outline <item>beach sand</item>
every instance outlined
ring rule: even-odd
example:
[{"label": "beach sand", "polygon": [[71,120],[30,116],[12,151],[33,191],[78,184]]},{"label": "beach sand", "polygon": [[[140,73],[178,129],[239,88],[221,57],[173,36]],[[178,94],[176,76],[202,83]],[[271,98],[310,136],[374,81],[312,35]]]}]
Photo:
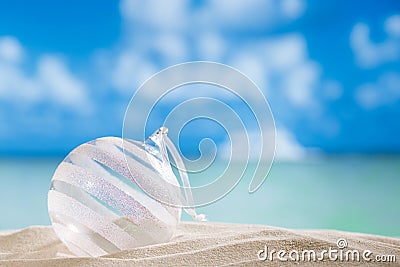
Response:
[{"label": "beach sand", "polygon": [[[252,266],[313,266],[317,264],[325,266],[400,266],[400,239],[355,233],[329,230],[293,230],[257,225],[226,224],[220,223],[190,223],[186,222],[180,224],[172,240],[166,243],[138,248],[107,255],[97,258],[75,258],[58,239],[50,226],[34,226],[21,230],[14,231],[0,232],[0,266],[146,266],[225,266],[229,265]],[[346,239],[348,246],[342,249],[344,253],[342,262],[338,251],[336,261],[331,260],[326,253],[324,260],[308,261],[307,253],[303,261],[301,255],[305,250],[313,250],[317,253],[330,248],[338,250],[337,239]],[[290,261],[280,261],[275,253],[271,262],[269,258],[264,261],[259,260],[257,254],[260,250],[264,250],[267,245],[268,251],[274,250],[283,250],[287,251],[284,257]],[[397,258],[395,263],[383,262],[379,263],[374,260],[377,255],[393,255]],[[356,250],[360,253],[360,261],[352,260],[346,262],[345,251]],[[370,262],[363,260],[362,253],[366,250],[371,251]],[[293,258],[297,258],[295,251],[299,253],[299,261],[291,261],[287,254],[292,251]],[[264,256],[264,251],[259,256]]]}]

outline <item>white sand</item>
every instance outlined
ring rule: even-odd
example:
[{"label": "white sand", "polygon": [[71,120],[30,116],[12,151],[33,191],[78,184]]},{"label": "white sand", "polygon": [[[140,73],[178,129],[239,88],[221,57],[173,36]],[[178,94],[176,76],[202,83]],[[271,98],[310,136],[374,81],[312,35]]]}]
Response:
[{"label": "white sand", "polygon": [[[276,258],[272,261],[260,261],[256,253],[267,245],[269,249],[292,251],[296,249],[300,252],[312,249],[319,253],[330,248],[337,249],[336,241],[340,238],[345,238],[348,243],[348,247],[342,250],[359,250],[361,254],[365,250],[370,250],[372,260],[377,255],[395,255],[397,263],[380,263],[381,266],[400,266],[400,239],[346,232],[322,230],[291,230],[266,226],[211,223],[182,223],[171,242],[143,247],[108,255],[98,258],[75,258],[58,239],[50,227],[36,226],[21,230],[4,232],[0,232],[0,266],[151,266],[185,266],[189,265],[204,266],[238,265],[245,266],[291,266],[297,264],[304,266],[315,266],[316,262],[301,261],[297,262],[282,262]],[[331,261],[327,255],[323,261],[318,261],[318,264],[326,266],[378,266],[377,262],[356,261],[344,262],[339,260]]]}]

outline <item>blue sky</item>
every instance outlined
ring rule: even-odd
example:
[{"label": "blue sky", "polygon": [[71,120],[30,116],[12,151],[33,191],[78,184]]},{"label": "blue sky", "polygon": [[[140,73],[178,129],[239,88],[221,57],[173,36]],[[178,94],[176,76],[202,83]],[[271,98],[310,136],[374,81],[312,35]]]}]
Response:
[{"label": "blue sky", "polygon": [[[209,60],[224,63],[237,68],[254,80],[264,92],[271,106],[278,129],[278,154],[284,158],[302,154],[310,148],[316,148],[327,153],[400,153],[400,4],[396,1],[332,1],[283,0],[193,1],[175,0],[166,2],[129,0],[118,1],[71,1],[65,2],[43,1],[8,1],[0,4],[0,155],[64,155],[75,146],[95,138],[108,135],[120,136],[124,112],[135,90],[144,80],[165,67],[191,60]],[[191,138],[185,137],[187,154],[192,152]],[[203,136],[210,135],[205,128]]]}]

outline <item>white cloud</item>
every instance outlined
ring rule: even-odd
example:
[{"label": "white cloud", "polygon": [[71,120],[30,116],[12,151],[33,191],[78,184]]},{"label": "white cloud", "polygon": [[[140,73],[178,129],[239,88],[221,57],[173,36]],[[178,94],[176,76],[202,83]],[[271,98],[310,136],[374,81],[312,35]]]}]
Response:
[{"label": "white cloud", "polygon": [[24,72],[20,63],[22,56],[24,53],[23,49],[18,40],[12,37],[4,37],[0,39],[0,100],[4,100],[11,101],[19,105],[19,103],[36,103],[40,97],[40,93],[36,83],[33,78],[28,77]]},{"label": "white cloud", "polygon": [[372,42],[370,38],[370,29],[368,25],[361,23],[356,24],[353,29],[350,36],[350,45],[355,55],[356,61],[358,65],[364,68],[372,68],[387,62],[392,62],[400,59],[400,26],[397,24],[400,20],[399,16],[392,16],[387,19],[385,23],[385,30],[387,34],[387,37],[385,41],[378,43]]},{"label": "white cloud", "polygon": [[198,36],[199,39],[197,43],[197,52],[199,56],[202,60],[211,60],[220,61],[222,57],[224,57],[227,51],[227,45],[223,39],[218,33],[214,32],[212,33],[207,32],[203,33]]},{"label": "white cloud", "polygon": [[[276,129],[275,150],[275,161],[299,161],[304,159],[310,155],[311,151],[301,145],[297,140],[294,134],[285,128],[281,127]],[[247,160],[248,158],[255,159],[259,157],[262,147],[270,144],[262,144],[261,139],[259,132],[247,130],[247,134],[251,145],[247,148],[247,142],[243,142],[239,144],[235,144],[235,152],[239,160],[241,155],[243,160]],[[230,159],[231,148],[229,140],[225,143],[223,143],[217,153],[221,153],[222,157],[226,159]],[[229,133],[233,139],[239,139],[243,140],[244,136],[243,137],[241,133],[233,133]]]},{"label": "white cloud", "polygon": [[[192,59],[225,61],[236,67],[255,81],[264,92],[273,90],[277,93],[282,92],[292,104],[303,107],[313,102],[313,88],[319,77],[319,67],[308,58],[306,41],[302,35],[296,33],[263,40],[252,41],[252,45],[238,43],[233,45],[223,34],[226,27],[273,27],[300,17],[304,13],[306,5],[304,0],[239,0],[232,4],[230,0],[206,1],[195,8],[186,0],[158,1],[122,0],[119,5],[123,21],[123,30],[120,42],[106,53],[101,54],[98,59],[106,68],[102,69],[100,75],[105,77],[106,87],[111,87],[123,94],[132,94],[139,85],[159,70],[157,66],[166,66]],[[68,69],[59,65],[63,63],[52,60],[43,60],[40,64],[41,82],[48,88],[53,88],[52,97],[60,96],[60,103],[66,105],[78,105],[74,98],[88,100],[86,86],[80,81],[75,79]],[[55,81],[57,78],[64,81],[61,85]],[[229,53],[228,49],[234,49],[236,54]],[[278,77],[279,83],[270,83]]]},{"label": "white cloud", "polygon": [[307,149],[302,146],[297,140],[294,134],[284,128],[277,129],[276,142],[276,148],[275,159],[278,161],[298,161],[304,159],[307,154]]},{"label": "white cloud", "polygon": [[147,79],[160,70],[157,66],[161,65],[168,66],[186,61],[190,56],[186,29],[190,20],[189,1],[185,0],[157,1],[122,0],[120,3],[120,10],[123,20],[123,34],[120,42],[111,53],[103,53],[98,56],[97,61],[103,62],[106,67],[101,71],[106,73],[107,81],[112,88],[116,89],[123,94],[131,94]]},{"label": "white cloud", "polygon": [[267,95],[269,87],[268,80],[268,69],[262,59],[260,61],[260,57],[252,53],[248,53],[246,50],[233,56],[228,64],[236,68],[241,72],[247,76]]},{"label": "white cloud", "polygon": [[400,37],[400,15],[394,15],[386,19],[384,26],[385,30],[386,31],[388,35],[395,37]]},{"label": "white cloud", "polygon": [[305,5],[304,1],[300,0],[282,0],[281,3],[283,12],[288,18],[295,19],[299,17],[303,14],[305,9]]},{"label": "white cloud", "polygon": [[74,108],[83,112],[91,112],[92,107],[91,106],[87,94],[87,89],[83,82],[74,77],[69,71],[61,60],[54,56],[49,56],[48,55],[40,57],[38,64],[37,80],[39,84],[38,86],[42,88],[50,98],[52,100],[57,103]]},{"label": "white cloud", "polygon": [[4,37],[0,37],[0,61],[3,61],[15,63],[19,62],[22,58],[23,54],[23,50],[18,40],[15,38],[11,36],[8,36]]},{"label": "white cloud", "polygon": [[286,35],[262,41],[253,47],[244,47],[244,53],[243,58],[250,58],[255,62],[243,61],[247,64],[242,64],[243,70],[247,70],[243,65],[251,66],[254,68],[247,68],[250,70],[249,75],[255,72],[256,81],[261,82],[260,86],[264,85],[269,88],[270,92],[278,94],[283,93],[293,106],[305,108],[310,107],[315,107],[316,101],[315,90],[320,81],[321,70],[319,65],[315,62],[310,60],[308,56],[306,41],[302,35],[297,33],[292,33]]},{"label": "white cloud", "polygon": [[111,63],[115,67],[110,68],[111,76],[111,84],[115,89],[120,90],[120,92],[132,94],[138,87],[142,83],[147,79],[153,75],[157,70],[155,66],[149,61],[139,56],[135,50],[125,50],[120,53],[117,57],[116,61]]},{"label": "white cloud", "polygon": [[177,34],[165,33],[161,33],[155,37],[152,46],[155,52],[159,53],[167,62],[171,62],[173,64],[177,64],[183,62],[189,58],[188,47],[187,43],[182,36]]},{"label": "white cloud", "polygon": [[238,0],[233,3],[229,0],[221,0],[217,1],[208,1],[203,11],[204,19],[210,22],[210,25],[215,25],[216,27],[242,29],[246,29],[251,28],[255,29],[264,28],[269,28],[289,22],[299,17],[303,14],[305,5],[304,0]]},{"label": "white cloud", "polygon": [[0,99],[6,100],[10,100],[17,103],[20,101],[23,102],[27,101],[28,103],[35,102],[38,98],[38,91],[35,82],[30,79],[24,75],[17,66],[5,64],[0,61]]},{"label": "white cloud", "polygon": [[356,91],[355,98],[359,105],[366,109],[373,109],[385,105],[389,105],[394,103],[400,100],[400,73],[385,73],[374,83],[368,83],[360,86]]},{"label": "white cloud", "polygon": [[[192,59],[224,61],[240,70],[254,80],[265,93],[270,86],[270,71],[281,78],[281,85],[275,86],[274,90],[280,90],[286,93],[287,97],[293,104],[304,107],[312,102],[312,88],[319,77],[319,67],[308,59],[306,41],[302,35],[296,33],[258,41],[253,41],[251,45],[238,43],[234,45],[235,54],[230,54],[228,50],[231,46],[223,35],[226,28],[235,27],[271,27],[297,18],[305,12],[305,2],[301,0],[265,0],[236,1],[233,5],[229,0],[213,1],[205,1],[197,10],[192,7],[191,12],[187,1],[175,0],[168,6],[155,1],[122,0],[120,6],[124,24],[128,30],[119,51],[116,62],[110,59],[112,85],[121,91],[131,93],[138,86],[136,81],[146,75],[150,76],[150,71],[156,71],[147,55],[158,55],[162,64],[167,66]],[[151,38],[153,43],[142,43],[139,38],[143,33],[146,38]],[[187,30],[187,25],[191,25],[191,32]]]},{"label": "white cloud", "polygon": [[269,95],[274,94],[283,94],[290,103],[297,107],[305,108],[310,107],[315,108],[317,104],[315,90],[320,82],[321,69],[317,63],[309,59],[307,49],[306,42],[301,34],[293,33],[282,36],[263,40],[255,44],[244,46],[238,50],[228,63],[237,68],[254,80],[265,93]]},{"label": "white cloud", "polygon": [[230,0],[222,0],[218,1],[209,1],[206,10],[211,12],[210,13],[214,16],[212,17],[220,23],[217,26],[239,27],[237,26],[244,27],[262,25],[266,23],[266,22],[271,19],[267,17],[270,12],[270,10],[274,10],[273,1],[253,0],[245,1],[243,0],[235,1],[234,5]]},{"label": "white cloud", "polygon": [[129,28],[134,28],[129,25],[144,26],[148,29],[171,31],[182,30],[186,28],[186,22],[188,19],[188,7],[189,1],[185,0],[153,1],[155,0],[146,1],[136,0],[122,0],[120,3],[120,10],[123,17],[126,21]]},{"label": "white cloud", "polygon": [[296,65],[298,65],[305,61],[308,57],[306,43],[304,37],[300,34],[292,33],[272,39],[264,41],[263,46],[259,51],[268,65],[275,69],[279,71],[285,71],[291,68]]},{"label": "white cloud", "polygon": [[288,73],[285,78],[285,86],[287,95],[289,100],[294,104],[298,106],[306,107],[314,104],[316,96],[314,96],[314,89],[316,88],[316,84],[319,80],[320,71],[319,66],[314,63],[308,62],[304,62]]},{"label": "white cloud", "polygon": [[13,103],[18,107],[28,111],[30,106],[39,103],[57,104],[64,108],[81,112],[82,114],[90,112],[92,107],[91,102],[87,94],[88,89],[80,80],[73,76],[65,65],[61,60],[54,56],[45,55],[39,58],[36,69],[33,74],[29,74],[24,69],[24,63],[22,60],[22,56],[25,52],[23,48],[15,38],[5,37],[7,38],[0,38],[0,100],[2,99]]}]

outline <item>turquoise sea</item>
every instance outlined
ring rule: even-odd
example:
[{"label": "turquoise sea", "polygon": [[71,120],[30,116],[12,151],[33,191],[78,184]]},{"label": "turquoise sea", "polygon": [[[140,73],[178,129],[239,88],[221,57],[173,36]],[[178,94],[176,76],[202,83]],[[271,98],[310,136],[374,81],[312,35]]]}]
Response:
[{"label": "turquoise sea", "polygon": [[[232,192],[222,199],[208,206],[200,208],[200,212],[206,213],[210,221],[257,224],[263,224],[291,228],[304,228],[335,229],[400,237],[400,156],[331,156],[311,159],[301,162],[275,162],[267,179],[260,189],[254,194],[247,193],[249,178],[244,178]],[[47,213],[47,193],[52,175],[61,158],[0,158],[0,230],[22,228],[31,225],[50,225]],[[182,220],[191,220],[188,216],[184,215]]]}]

